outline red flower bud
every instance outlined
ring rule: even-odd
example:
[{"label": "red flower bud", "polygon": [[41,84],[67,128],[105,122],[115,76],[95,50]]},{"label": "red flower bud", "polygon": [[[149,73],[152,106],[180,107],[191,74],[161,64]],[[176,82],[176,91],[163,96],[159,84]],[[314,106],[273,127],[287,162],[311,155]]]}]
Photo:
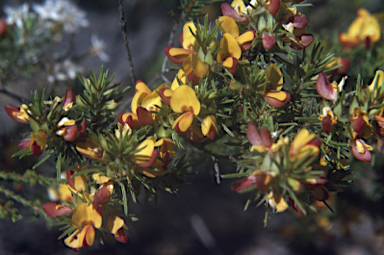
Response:
[{"label": "red flower bud", "polygon": [[266,49],[271,49],[274,45],[276,42],[276,38],[267,34],[263,34],[262,42],[263,44],[263,48]]},{"label": "red flower bud", "polygon": [[49,216],[53,218],[56,218],[56,216],[62,216],[66,215],[68,216],[72,214],[73,212],[73,208],[69,206],[59,205],[55,203],[51,202],[48,202],[43,204],[42,208],[48,215]]},{"label": "red flower bud", "polygon": [[271,106],[276,108],[280,108],[284,106],[289,102],[290,102],[291,98],[290,94],[288,92],[284,92],[286,93],[286,97],[285,100],[281,101],[275,98],[267,96],[264,96],[264,100]]}]

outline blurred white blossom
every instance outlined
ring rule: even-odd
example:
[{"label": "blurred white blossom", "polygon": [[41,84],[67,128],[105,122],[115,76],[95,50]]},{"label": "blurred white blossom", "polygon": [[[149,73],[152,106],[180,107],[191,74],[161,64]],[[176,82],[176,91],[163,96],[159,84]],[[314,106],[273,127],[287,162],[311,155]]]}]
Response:
[{"label": "blurred white blossom", "polygon": [[4,11],[6,15],[6,23],[10,25],[13,24],[15,24],[18,28],[22,28],[23,26],[23,19],[25,19],[28,15],[29,9],[29,5],[26,3],[16,7],[6,6],[4,6]]},{"label": "blurred white blossom", "polygon": [[48,76],[47,78],[48,82],[52,83],[56,81],[74,80],[76,77],[76,73],[79,73],[84,71],[84,67],[81,66],[76,64],[69,59],[65,59],[63,63],[57,63],[55,64],[53,69],[53,73],[49,75]]},{"label": "blurred white blossom", "polygon": [[91,48],[90,50],[92,54],[99,57],[102,61],[107,62],[111,59],[110,58],[108,54],[106,54],[104,50],[106,46],[103,40],[102,40],[97,37],[97,35],[92,35],[91,38]]},{"label": "blurred white blossom", "polygon": [[89,22],[86,18],[86,12],[80,9],[68,0],[46,0],[44,4],[34,4],[32,7],[35,12],[39,15],[41,19],[53,21],[63,25],[63,29],[65,32],[72,33],[76,32],[80,27],[85,27],[89,26]]}]

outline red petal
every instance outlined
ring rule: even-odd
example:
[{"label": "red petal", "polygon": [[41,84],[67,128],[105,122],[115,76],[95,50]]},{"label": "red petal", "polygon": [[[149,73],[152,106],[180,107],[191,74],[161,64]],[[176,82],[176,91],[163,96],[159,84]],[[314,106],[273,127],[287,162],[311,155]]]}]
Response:
[{"label": "red petal", "polygon": [[68,170],[66,173],[66,177],[68,185],[73,189],[76,190],[75,186],[74,188],[73,178],[71,177],[74,173],[74,171],[72,170]]},{"label": "red petal", "polygon": [[247,128],[246,135],[249,142],[253,145],[260,145],[262,144],[262,140],[255,124],[251,123],[249,123]]},{"label": "red petal", "polygon": [[[368,150],[363,142],[358,138],[357,137],[356,141],[352,141],[351,143],[352,153],[356,158],[357,159],[364,162],[371,162],[372,158],[372,156],[371,154]],[[364,148],[364,153],[360,153],[357,149],[356,144],[358,142],[362,143],[362,144]]]},{"label": "red petal", "polygon": [[317,79],[316,84],[316,89],[318,93],[322,98],[335,102],[337,99],[337,93],[333,88],[327,77],[324,73],[320,73]]},{"label": "red petal", "polygon": [[43,204],[42,208],[48,215],[49,216],[53,218],[56,218],[56,216],[71,215],[73,212],[73,208],[69,206],[62,206],[57,209],[57,204],[52,202],[48,202]]},{"label": "red petal", "polygon": [[285,100],[284,101],[280,101],[276,99],[271,97],[265,96],[264,99],[269,105],[276,108],[280,108],[284,106],[290,101],[291,97],[289,93],[287,92],[285,92],[287,96]]},{"label": "red petal", "polygon": [[262,142],[263,146],[267,148],[271,148],[273,143],[273,141],[270,133],[266,127],[262,127],[261,132],[260,130],[260,135]]},{"label": "red petal", "polygon": [[7,18],[3,17],[0,19],[0,35],[4,34],[6,31],[7,30],[6,19]]},{"label": "red petal", "polygon": [[30,148],[32,152],[35,155],[33,156],[39,157],[42,153],[43,151],[39,145],[38,146],[36,142],[34,142],[31,146]]},{"label": "red petal", "polygon": [[138,165],[139,167],[146,168],[153,166],[157,159],[159,155],[159,151],[156,149],[154,149],[149,160],[146,162]]},{"label": "red petal", "polygon": [[123,228],[120,228],[117,233],[118,235],[119,236],[115,235],[115,239],[120,242],[122,243],[126,243],[128,241],[127,237]]},{"label": "red petal", "polygon": [[26,141],[22,141],[18,144],[18,148],[21,150],[22,150],[29,147],[31,142],[30,140],[24,140]]},{"label": "red petal", "polygon": [[153,124],[154,120],[152,117],[152,113],[151,113],[146,109],[140,106],[136,110],[139,122],[144,126],[150,125]]},{"label": "red petal", "polygon": [[280,5],[280,0],[270,0],[270,2],[265,5],[265,8],[268,9],[269,13],[273,15],[277,13],[279,11]]},{"label": "red petal", "polygon": [[308,24],[309,20],[306,16],[302,15],[295,15],[297,16],[292,16],[287,20],[290,22],[292,22],[295,29],[305,29],[307,26],[307,22]]},{"label": "red petal", "polygon": [[13,119],[15,121],[19,123],[26,124],[30,123],[28,121],[21,118],[19,118],[12,114],[15,112],[20,112],[19,108],[16,107],[11,105],[5,105],[4,107],[9,117]]},{"label": "red petal", "polygon": [[263,44],[263,48],[266,49],[271,49],[273,47],[276,42],[276,41],[275,37],[273,37],[267,34],[263,34],[262,42]]},{"label": "red petal", "polygon": [[101,188],[99,188],[95,196],[94,195],[93,206],[95,208],[99,208],[99,207],[108,203],[110,199],[112,194],[109,194],[109,192],[107,186],[108,185],[102,185]]},{"label": "red petal", "polygon": [[353,130],[358,133],[363,129],[366,124],[366,123],[363,117],[361,116],[356,117],[358,118],[353,118],[353,116],[351,120],[352,124]]},{"label": "red petal", "polygon": [[168,89],[167,88],[163,88],[159,90],[159,94],[162,100],[166,105],[170,106],[170,100],[168,96],[167,98],[164,94],[164,91]]},{"label": "red petal", "polygon": [[84,118],[80,125],[81,130],[80,131],[80,136],[83,137],[86,135],[86,130],[87,126],[86,123],[86,119]]},{"label": "red petal", "polygon": [[233,7],[228,3],[224,3],[221,5],[222,13],[224,16],[228,16],[232,18],[236,21],[240,23],[248,22],[250,21],[249,17],[239,15]]},{"label": "red petal", "polygon": [[247,189],[255,185],[256,183],[256,177],[255,175],[251,175],[239,180],[234,182],[231,186],[231,190],[237,192]]},{"label": "red petal", "polygon": [[328,134],[332,131],[333,126],[331,118],[332,117],[328,115],[322,119],[322,127],[324,132]]},{"label": "red petal", "polygon": [[66,133],[63,137],[65,141],[70,142],[74,141],[75,139],[76,141],[78,129],[77,125],[72,125],[70,126],[64,127],[64,128],[66,132]]},{"label": "red petal", "polygon": [[72,88],[68,88],[65,92],[64,101],[64,106],[65,106],[70,103],[73,103],[74,106],[76,103],[76,97],[74,93]]},{"label": "red petal", "polygon": [[192,85],[198,85],[200,81],[200,77],[198,77],[193,71],[189,73],[187,77],[188,81],[192,82]]}]

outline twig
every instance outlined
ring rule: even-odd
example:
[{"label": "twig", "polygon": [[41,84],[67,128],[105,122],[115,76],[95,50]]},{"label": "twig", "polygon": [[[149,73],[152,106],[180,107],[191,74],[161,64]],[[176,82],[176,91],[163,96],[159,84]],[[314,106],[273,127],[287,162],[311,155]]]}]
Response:
[{"label": "twig", "polygon": [[17,100],[22,103],[22,102],[27,101],[29,101],[24,98],[15,94],[4,89],[0,89],[0,93],[2,93],[12,98]]},{"label": "twig", "polygon": [[127,53],[127,57],[130,68],[132,84],[135,84],[136,79],[135,76],[134,67],[132,61],[130,52],[129,47],[126,30],[126,23],[124,17],[123,7],[122,4],[122,0],[119,0],[119,4],[120,20],[120,26],[124,40]]},{"label": "twig", "polygon": [[12,199],[20,203],[24,206],[32,208],[32,209],[41,213],[44,215],[45,212],[40,207],[24,198],[19,195],[17,195],[13,192],[4,188],[4,187],[0,185],[0,193],[2,193],[7,197]]}]

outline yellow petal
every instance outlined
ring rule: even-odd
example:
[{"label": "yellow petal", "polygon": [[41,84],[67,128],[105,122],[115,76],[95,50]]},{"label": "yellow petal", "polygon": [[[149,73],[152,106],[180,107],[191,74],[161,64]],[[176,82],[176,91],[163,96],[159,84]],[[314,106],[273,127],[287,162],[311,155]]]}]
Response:
[{"label": "yellow petal", "polygon": [[252,40],[256,37],[255,36],[254,32],[250,31],[247,31],[236,38],[236,41],[241,45],[245,43],[250,43],[248,42],[254,41]]},{"label": "yellow petal", "polygon": [[69,118],[65,117],[63,118],[58,122],[57,127],[68,126],[74,125],[76,124],[75,120],[67,119]]},{"label": "yellow petal", "polygon": [[135,150],[140,150],[140,151],[135,153],[132,158],[133,162],[136,164],[141,164],[147,162],[150,158],[154,149],[155,139],[156,141],[155,137],[151,137],[153,136],[149,137],[145,140],[139,145],[137,146]]},{"label": "yellow petal", "polygon": [[240,59],[242,51],[238,43],[234,37],[230,34],[229,33],[225,33],[220,43],[221,50],[219,52],[217,56],[217,61],[220,63],[226,58],[230,56],[236,58],[236,59]]},{"label": "yellow petal", "polygon": [[375,82],[377,81],[377,88],[380,88],[384,80],[384,72],[381,70],[377,70],[375,74],[374,80],[372,82],[368,87],[368,88],[371,92],[373,91]]},{"label": "yellow petal", "polygon": [[[192,70],[196,76],[205,78],[204,77],[208,76],[210,70],[210,66],[206,63],[204,63],[196,56],[197,55],[191,54],[189,58],[186,59],[187,64],[187,68],[184,68],[184,62],[183,65],[183,69],[186,70],[187,70],[188,67],[189,69],[191,64]],[[190,60],[191,62],[190,64],[189,62]],[[187,61],[188,60],[188,63]]]},{"label": "yellow petal", "polygon": [[100,173],[95,173],[97,174],[93,174],[92,177],[97,183],[102,185],[103,184],[107,183],[109,181],[113,179],[111,178],[106,176]]},{"label": "yellow petal", "polygon": [[116,235],[119,229],[123,227],[127,229],[128,229],[126,225],[125,224],[123,219],[116,215],[112,215],[108,217],[107,226],[108,224],[108,230],[114,235]]},{"label": "yellow petal", "polygon": [[285,211],[288,207],[288,205],[280,194],[276,193],[272,191],[268,194],[269,203],[272,207],[276,209],[277,212],[281,212]]},{"label": "yellow petal", "polygon": [[222,22],[220,26],[220,29],[224,32],[222,33],[227,33],[231,34],[235,38],[239,36],[239,28],[234,19],[228,16],[222,16],[217,19],[216,20],[216,25]]},{"label": "yellow petal", "polygon": [[226,58],[223,62],[222,65],[227,68],[232,68],[233,66],[233,58],[231,57]]},{"label": "yellow petal", "polygon": [[282,74],[280,70],[275,64],[271,64],[267,74],[267,82],[268,80],[271,84],[271,86],[270,90],[281,90],[283,83],[283,78]]},{"label": "yellow petal", "polygon": [[143,91],[137,91],[134,96],[131,103],[131,108],[133,113],[136,113],[137,107],[140,106],[140,105],[142,101],[147,95],[151,93],[152,92],[148,93]]},{"label": "yellow petal", "polygon": [[244,0],[233,0],[231,4],[231,5],[238,13],[239,14],[243,14],[247,13],[246,11],[246,7],[243,1]]},{"label": "yellow petal", "polygon": [[181,113],[187,111],[191,111],[194,115],[198,115],[200,111],[200,103],[196,96],[196,94],[194,90],[190,87],[186,85],[182,85],[175,90],[170,100],[170,104],[173,111],[177,113]]},{"label": "yellow petal", "polygon": [[[75,249],[79,249],[83,247],[83,239],[79,238],[82,231],[82,230],[78,229],[65,239],[64,242],[67,246]],[[84,236],[84,235],[85,234],[81,235]]]},{"label": "yellow petal", "polygon": [[[178,78],[181,84],[187,84],[188,80],[187,79],[187,73],[182,69],[181,68],[178,72],[177,77],[176,79],[176,76],[171,85],[171,90],[175,90],[176,88],[180,86],[180,85],[177,79]],[[166,96],[168,96],[167,94]]]},{"label": "yellow petal", "polygon": [[209,115],[204,118],[202,123],[201,126],[201,130],[204,136],[207,136],[212,126],[215,130],[217,134],[218,133],[217,124],[216,125],[216,120],[215,116],[211,115]]},{"label": "yellow petal", "polygon": [[92,224],[95,228],[100,228],[102,223],[102,218],[98,212],[93,208],[93,204],[88,205],[87,207],[87,203],[82,203],[77,206],[72,216],[72,226],[76,229],[80,228],[85,225],[88,224]]},{"label": "yellow petal", "polygon": [[287,94],[285,92],[281,91],[270,91],[266,93],[265,92],[265,96],[269,97],[274,98],[280,101],[283,101],[287,98]]},{"label": "yellow petal", "polygon": [[[76,190],[79,191],[86,191],[86,183],[88,179],[88,177],[86,175],[82,174],[74,177],[73,180],[73,184]],[[84,170],[83,169],[81,166],[77,166],[75,173],[77,173]]]},{"label": "yellow petal", "polygon": [[191,21],[188,22],[187,21],[183,27],[183,40],[182,47],[185,49],[190,49],[192,45],[196,47],[197,45],[196,39],[195,38],[191,31],[191,29],[193,33],[196,34],[196,28],[193,22]]},{"label": "yellow petal", "polygon": [[183,132],[187,131],[189,127],[190,127],[192,123],[194,118],[194,114],[191,112],[186,112],[177,118],[174,122],[172,128],[174,129],[178,123],[178,126],[181,132]]},{"label": "yellow petal", "polygon": [[145,108],[150,111],[158,110],[159,109],[155,106],[162,106],[162,101],[160,95],[158,94],[160,89],[165,88],[165,86],[169,83],[164,83],[161,85],[155,90],[150,94],[145,97],[142,101],[142,102],[141,106]]},{"label": "yellow petal", "polygon": [[147,94],[150,94],[151,92],[151,91],[144,82],[140,81],[138,81],[135,86],[135,93],[139,92],[143,92]]}]

